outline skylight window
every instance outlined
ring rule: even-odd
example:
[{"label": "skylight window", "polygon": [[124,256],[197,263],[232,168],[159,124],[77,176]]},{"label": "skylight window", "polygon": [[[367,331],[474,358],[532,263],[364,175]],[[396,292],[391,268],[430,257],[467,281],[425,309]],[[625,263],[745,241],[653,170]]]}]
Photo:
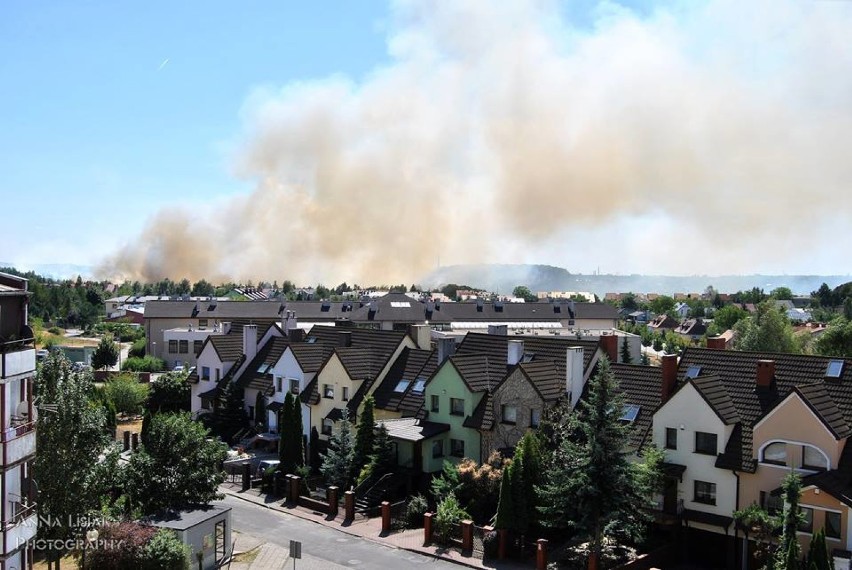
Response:
[{"label": "skylight window", "polygon": [[528,363],[534,360],[535,354],[533,353],[524,353],[521,362],[524,363]]},{"label": "skylight window", "polygon": [[317,339],[317,338],[313,336],[310,336],[306,338],[305,341],[307,344],[312,344],[316,343]]},{"label": "skylight window", "polygon": [[423,393],[425,389],[426,380],[423,378],[418,378],[415,382],[414,387],[413,385],[412,391],[416,393]]},{"label": "skylight window", "polygon": [[406,302],[398,302],[392,301],[390,304],[392,308],[410,308],[411,306],[410,302],[404,301]]},{"label": "skylight window", "polygon": [[405,391],[411,383],[409,380],[400,380],[396,386],[394,390],[394,392],[401,393],[405,392]]},{"label": "skylight window", "polygon": [[270,368],[272,368],[272,366],[266,363],[263,363],[258,367],[257,372],[261,374],[265,374],[269,372]]},{"label": "skylight window", "polygon": [[700,374],[701,370],[701,366],[690,366],[687,370],[686,374],[686,378],[692,379],[697,378]]},{"label": "skylight window", "polygon": [[840,378],[842,374],[844,365],[844,360],[830,360],[827,366],[826,373],[826,377],[831,378]]},{"label": "skylight window", "polygon": [[622,416],[618,419],[628,423],[633,423],[636,419],[640,410],[640,406],[630,404],[624,406]]}]

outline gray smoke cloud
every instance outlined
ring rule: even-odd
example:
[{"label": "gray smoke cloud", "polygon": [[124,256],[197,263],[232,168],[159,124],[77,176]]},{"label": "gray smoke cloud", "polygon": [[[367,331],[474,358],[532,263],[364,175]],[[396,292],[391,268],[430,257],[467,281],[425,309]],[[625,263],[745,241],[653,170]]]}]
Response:
[{"label": "gray smoke cloud", "polygon": [[755,270],[757,259],[779,262],[842,253],[841,245],[824,247],[828,238],[845,228],[852,216],[852,164],[847,155],[852,142],[852,2],[686,2],[638,13],[603,1],[577,26],[568,6],[555,2],[450,1],[393,3],[387,41],[391,61],[358,82],[338,76],[254,92],[244,107],[245,129],[234,160],[236,175],[256,183],[256,190],[213,207],[203,217],[169,209],[153,217],[139,238],[104,262],[102,272],[129,278],[290,279],[305,282],[393,282],[414,280],[441,262],[548,260],[571,266],[578,258],[594,268],[596,256],[613,264],[653,243],[660,257],[681,256],[655,267],[672,272]]}]

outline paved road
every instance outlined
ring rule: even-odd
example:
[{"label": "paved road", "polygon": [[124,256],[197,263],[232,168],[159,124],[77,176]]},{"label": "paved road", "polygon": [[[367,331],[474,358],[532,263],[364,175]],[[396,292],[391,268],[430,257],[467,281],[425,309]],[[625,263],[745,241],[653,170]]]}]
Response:
[{"label": "paved road", "polygon": [[232,525],[235,530],[287,548],[291,539],[301,541],[303,555],[351,568],[404,570],[415,569],[459,570],[461,566],[403,550],[392,548],[364,539],[346,534],[294,516],[265,508],[227,495],[224,502],[232,508]]}]

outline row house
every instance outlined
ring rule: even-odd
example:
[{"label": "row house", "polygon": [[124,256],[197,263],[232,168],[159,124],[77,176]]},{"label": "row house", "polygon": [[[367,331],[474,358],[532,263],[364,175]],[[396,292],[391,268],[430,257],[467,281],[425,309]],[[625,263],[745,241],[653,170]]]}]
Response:
[{"label": "row house", "polygon": [[33,382],[36,366],[36,354],[33,331],[28,325],[27,305],[29,297],[27,280],[0,272],[0,532],[2,543],[0,553],[0,570],[32,568],[34,554],[32,544],[38,526],[32,470],[36,449],[35,417],[33,403]]},{"label": "row house", "polygon": [[693,545],[706,556],[725,552],[729,568],[742,558],[733,513],[754,503],[773,511],[781,508],[780,486],[784,476],[792,470],[804,478],[801,505],[805,516],[798,534],[803,549],[807,549],[813,533],[824,528],[829,547],[848,564],[848,551],[852,549],[852,447],[846,445],[852,430],[852,371],[847,360],[828,357],[688,348],[678,364],[673,356],[664,359],[662,370],[663,403],[653,418],[653,443],[666,450],[667,461],[676,477],[671,478],[664,499],[668,505],[676,504],[693,537]]}]

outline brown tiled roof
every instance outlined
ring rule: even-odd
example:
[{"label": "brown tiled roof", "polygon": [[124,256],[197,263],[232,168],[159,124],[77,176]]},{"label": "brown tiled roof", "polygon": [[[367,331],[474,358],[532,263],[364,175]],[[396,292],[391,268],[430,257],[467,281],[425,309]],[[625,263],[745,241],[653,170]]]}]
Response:
[{"label": "brown tiled roof", "polygon": [[318,388],[318,379],[316,375],[306,386],[302,392],[301,392],[299,397],[302,402],[309,405],[318,405],[320,401],[320,396]]},{"label": "brown tiled roof", "polygon": [[262,367],[275,366],[289,344],[286,339],[279,337],[273,337],[259,350],[257,354],[248,365],[241,375],[236,381],[238,387],[245,389],[247,388],[258,389],[265,393],[269,392],[274,389],[273,382],[273,377],[272,372],[262,373],[258,370]]},{"label": "brown tiled roof", "polygon": [[[424,407],[425,391],[415,392],[412,384],[406,392],[399,405],[399,411],[405,416],[415,416],[419,418],[425,417],[426,413]],[[437,351],[433,351],[416,376],[416,379],[423,379],[427,381],[432,377],[438,368],[437,357]]]},{"label": "brown tiled roof", "polygon": [[813,485],[825,491],[846,505],[852,508],[852,446],[847,443],[841,455],[837,469],[818,473],[804,477],[802,480],[802,489]]},{"label": "brown tiled roof", "polygon": [[692,336],[705,334],[707,327],[702,319],[686,319],[673,331],[682,335],[688,335]]},{"label": "brown tiled roof", "polygon": [[599,345],[596,340],[573,339],[569,337],[545,336],[498,335],[479,333],[468,333],[457,347],[456,355],[472,354],[487,355],[495,366],[499,364],[506,368],[508,359],[508,341],[522,341],[524,353],[530,356],[533,362],[547,360],[554,362],[560,375],[564,376],[566,363],[566,349],[572,347],[582,347],[584,352],[583,365],[584,371],[588,370],[598,349]]},{"label": "brown tiled roof", "polygon": [[647,326],[654,329],[674,329],[679,326],[678,322],[675,319],[668,315],[660,315],[651,321]]},{"label": "brown tiled roof", "polygon": [[[754,455],[752,430],[754,425],[774,408],[798,386],[799,392],[818,414],[839,433],[845,433],[843,426],[852,425],[852,360],[845,360],[840,377],[835,379],[826,378],[828,363],[833,360],[843,360],[830,357],[773,353],[728,351],[698,348],[687,348],[682,355],[678,370],[679,386],[685,382],[686,371],[693,367],[700,367],[700,376],[717,375],[735,408],[740,420],[716,464],[720,468],[754,472],[756,468]],[[771,387],[766,389],[756,389],[757,360],[774,360],[775,374]],[[839,415],[826,403],[830,400],[839,411]]]},{"label": "brown tiled roof", "polygon": [[501,361],[494,362],[494,358],[488,355],[476,354],[456,354],[449,359],[471,392],[478,392],[488,390],[498,385],[503,379],[507,372],[505,364]]},{"label": "brown tiled roof", "polygon": [[554,360],[546,360],[542,359],[520,364],[520,368],[529,381],[540,395],[544,401],[549,402],[557,400],[566,394],[566,379],[564,373],[560,373],[559,368]]},{"label": "brown tiled roof", "polygon": [[213,346],[221,361],[224,362],[232,362],[238,359],[243,353],[243,344],[242,333],[232,330],[228,335],[213,335],[209,336],[206,342],[210,342]]},{"label": "brown tiled roof", "polygon": [[633,423],[630,439],[630,444],[633,449],[641,449],[647,441],[651,431],[653,415],[659,407],[661,403],[662,371],[661,367],[612,363],[610,368],[624,396],[625,404],[639,406],[639,411]]},{"label": "brown tiled roof", "polygon": [[397,419],[378,420],[377,425],[383,425],[387,428],[390,438],[415,442],[430,438],[450,430],[450,424],[439,423],[413,418],[401,418]]},{"label": "brown tiled roof", "polygon": [[492,428],[494,423],[492,397],[491,393],[485,393],[482,397],[479,403],[471,415],[465,418],[462,426],[475,429],[487,430]]}]

